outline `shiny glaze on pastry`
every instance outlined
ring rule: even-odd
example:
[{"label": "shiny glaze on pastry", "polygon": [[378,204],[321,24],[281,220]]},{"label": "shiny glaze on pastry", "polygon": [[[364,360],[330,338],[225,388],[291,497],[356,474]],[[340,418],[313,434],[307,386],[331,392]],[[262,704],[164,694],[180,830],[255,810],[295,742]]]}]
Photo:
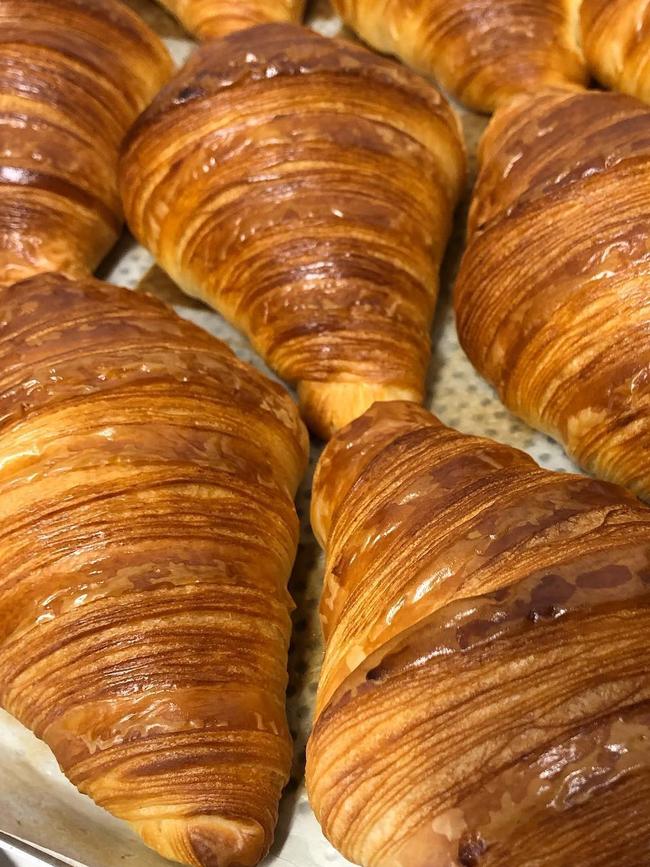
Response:
[{"label": "shiny glaze on pastry", "polygon": [[220,38],[232,32],[268,22],[294,21],[298,22],[302,17],[304,6],[304,0],[160,0],[163,6],[173,13],[189,32],[201,39]]},{"label": "shiny glaze on pastry", "polygon": [[36,273],[55,270],[78,276],[92,271],[117,238],[122,225],[122,212],[117,183],[118,152],[126,130],[172,73],[171,59],[159,38],[123,3],[112,0],[0,0],[0,285],[8,285]]},{"label": "shiny glaze on pastry", "polygon": [[308,748],[307,783],[311,802],[326,835],[348,859],[365,867],[617,867],[644,864],[650,855],[650,819],[646,806],[650,777],[650,510],[621,488],[589,478],[541,469],[529,456],[506,445],[454,432],[414,403],[378,403],[329,442],[314,479],[312,522],[328,556],[321,607],[326,646],[314,728]]},{"label": "shiny glaze on pastry", "polygon": [[58,275],[41,275],[2,291],[0,418],[0,703],[50,746],[66,775],[80,790],[133,827],[161,855],[198,867],[248,867],[257,863],[271,843],[280,793],[288,777],[292,750],[285,717],[286,666],[292,604],[286,586],[296,549],[298,524],[292,499],[306,462],[306,432],[285,390],[238,360],[226,346],[153,299],[90,279],[76,283]]},{"label": "shiny glaze on pastry", "polygon": [[587,62],[595,77],[606,87],[622,91],[649,102],[650,98],[650,0],[583,0],[581,7],[582,41]]},{"label": "shiny glaze on pastry", "polygon": [[587,84],[587,75],[579,43],[579,0],[333,0],[335,7],[346,22],[365,40],[377,50],[400,57],[404,62],[421,72],[433,76],[441,85],[469,107],[479,111],[490,112],[517,93],[536,92],[545,86],[559,86],[577,90]]},{"label": "shiny glaze on pastry", "polygon": [[181,288],[211,304],[248,335],[261,356],[285,379],[297,385],[303,413],[315,431],[326,436],[361,413],[375,400],[396,397],[421,400],[430,347],[429,330],[437,296],[439,267],[450,229],[452,211],[464,181],[464,154],[457,119],[435,88],[408,70],[352,44],[329,39],[291,25],[270,24],[202,45],[179,75],[157,97],[129,134],[122,162],[122,190],[130,228]]},{"label": "shiny glaze on pastry", "polygon": [[592,92],[574,95],[549,92],[533,98],[522,98],[496,113],[481,143],[481,168],[470,213],[469,239],[454,292],[460,342],[479,372],[494,385],[505,404],[529,423],[559,440],[573,459],[594,474],[629,487],[646,499],[650,496],[650,310],[648,287],[650,270],[650,108],[624,95]]}]

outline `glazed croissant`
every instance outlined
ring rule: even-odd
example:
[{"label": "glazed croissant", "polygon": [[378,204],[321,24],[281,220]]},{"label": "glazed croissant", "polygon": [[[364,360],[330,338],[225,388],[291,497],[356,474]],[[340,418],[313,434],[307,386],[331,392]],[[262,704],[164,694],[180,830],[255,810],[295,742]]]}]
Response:
[{"label": "glazed croissant", "polygon": [[650,848],[650,605],[650,510],[620,488],[585,477],[546,471],[518,449],[451,431],[414,403],[379,403],[331,440],[322,457],[314,480],[312,522],[328,555],[321,608],[326,644],[314,729],[308,746],[307,781],[311,802],[327,836],[349,860],[367,867],[613,867],[646,863]]},{"label": "glazed croissant", "polygon": [[276,21],[299,21],[302,16],[305,0],[161,0],[162,4],[177,18],[189,32],[202,39],[222,37],[232,32],[260,24]]},{"label": "glazed croissant", "polygon": [[36,273],[55,270],[78,276],[93,271],[121,231],[122,213],[117,183],[118,151],[127,128],[172,73],[171,61],[160,39],[123,3],[112,0],[0,0],[0,185],[0,285],[8,285]]},{"label": "glazed croissant", "polygon": [[582,39],[586,59],[592,72],[602,84],[638,97],[650,102],[650,0],[583,0],[581,7]]},{"label": "glazed croissant", "polygon": [[429,353],[429,330],[437,295],[439,266],[450,230],[452,212],[464,180],[464,153],[456,117],[438,92],[415,74],[350,43],[337,42],[292,25],[269,24],[200,46],[184,69],[141,116],[128,137],[120,171],[125,210],[131,229],[182,289],[210,303],[249,336],[256,349],[283,378],[297,385],[304,414],[315,431],[326,436],[364,411],[376,398],[421,399]]},{"label": "glazed croissant", "polygon": [[579,43],[578,0],[443,0],[333,0],[335,7],[345,21],[365,40],[377,50],[396,55],[418,71],[431,75],[448,91],[468,106],[479,111],[490,112],[518,92],[535,92],[546,86],[559,86],[574,90],[586,85],[587,76]]},{"label": "glazed croissant", "polygon": [[59,275],[40,275],[3,291],[0,337],[0,704],[48,743],[70,781],[113,814],[127,820],[148,844],[168,858],[203,867],[251,867],[268,849],[276,819],[278,798],[288,776],[292,750],[284,715],[290,601],[286,585],[296,549],[298,526],[292,498],[306,461],[306,434],[293,403],[280,387],[237,359],[224,344],[180,318],[155,299],[92,280],[72,282]]},{"label": "glazed croissant", "polygon": [[496,113],[481,143],[481,169],[470,214],[469,241],[456,284],[455,301],[459,339],[474,365],[495,387],[505,404],[529,423],[560,441],[574,460],[597,475],[630,487],[644,498],[650,497],[650,311],[647,287],[650,274],[650,109],[628,96],[593,92],[577,95],[553,93],[522,99]]}]

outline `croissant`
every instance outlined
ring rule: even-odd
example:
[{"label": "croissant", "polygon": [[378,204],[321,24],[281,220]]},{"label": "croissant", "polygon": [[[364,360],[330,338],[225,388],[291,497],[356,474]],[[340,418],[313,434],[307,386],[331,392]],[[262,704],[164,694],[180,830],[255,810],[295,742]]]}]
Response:
[{"label": "croissant", "polygon": [[456,318],[461,343],[477,370],[494,385],[505,404],[530,424],[560,441],[572,459],[594,474],[629,487],[644,498],[650,497],[650,355],[647,281],[650,273],[650,110],[639,101],[623,95],[591,92],[582,94],[549,93],[516,101],[496,113],[481,143],[481,168],[470,213],[469,239],[455,287]]},{"label": "croissant", "polygon": [[445,89],[469,107],[482,112],[490,112],[517,93],[535,92],[546,86],[556,86],[574,90],[586,86],[588,78],[578,40],[579,26],[576,0],[440,0],[333,0],[333,4],[344,20],[367,42],[377,50],[396,55],[413,68],[436,79]]},{"label": "croissant", "polygon": [[161,0],[162,4],[177,18],[189,32],[202,39],[222,37],[232,32],[259,24],[276,21],[299,21],[302,17],[304,6],[304,0]]},{"label": "croissant", "polygon": [[286,380],[297,385],[304,416],[316,432],[325,437],[364,411],[374,400],[395,397],[421,400],[429,351],[429,331],[436,300],[439,266],[449,233],[453,209],[464,182],[465,158],[457,118],[437,91],[415,74],[352,44],[331,40],[294,25],[270,23],[200,46],[181,73],[159,94],[128,135],[122,160],[121,183],[126,216],[134,234],[183,290],[211,304],[249,336],[258,353]]},{"label": "croissant", "polygon": [[582,39],[585,56],[591,70],[603,85],[638,97],[650,102],[650,0],[583,0],[581,7]]},{"label": "croissant", "polygon": [[40,272],[55,270],[79,276],[92,271],[118,237],[123,219],[117,181],[117,165],[120,144],[127,128],[172,73],[171,59],[159,38],[124,3],[107,0],[0,0],[0,139],[0,285],[7,285]]},{"label": "croissant", "polygon": [[321,608],[326,644],[314,729],[307,750],[307,783],[311,802],[326,835],[349,860],[367,867],[602,867],[647,864],[650,853],[650,674],[650,510],[619,487],[581,476],[546,471],[518,449],[453,431],[415,404],[395,402],[376,405],[329,442],[318,466],[313,489],[313,526],[328,554]]},{"label": "croissant", "polygon": [[180,318],[155,299],[92,280],[70,281],[59,275],[39,275],[3,291],[0,336],[0,703],[50,746],[67,776],[80,790],[133,827],[162,856],[202,867],[251,867],[269,848],[280,792],[288,776],[292,750],[285,717],[285,690],[291,602],[285,587],[296,549],[298,525],[292,498],[306,462],[306,434],[293,403],[280,387],[237,359],[223,343]]}]

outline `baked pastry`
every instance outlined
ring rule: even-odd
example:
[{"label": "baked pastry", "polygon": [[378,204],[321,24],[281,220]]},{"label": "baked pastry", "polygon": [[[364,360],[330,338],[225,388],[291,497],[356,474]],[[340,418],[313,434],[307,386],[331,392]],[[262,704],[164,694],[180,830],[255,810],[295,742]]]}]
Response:
[{"label": "baked pastry", "polygon": [[162,4],[175,16],[188,31],[201,39],[220,38],[234,31],[269,22],[290,21],[298,22],[302,17],[304,6],[304,0],[159,0]]},{"label": "baked pastry", "polygon": [[461,343],[478,371],[494,385],[505,404],[530,424],[560,441],[574,460],[594,474],[629,487],[645,498],[650,498],[650,362],[648,284],[650,269],[650,108],[624,95],[593,92],[575,95],[549,93],[516,101],[496,113],[480,145],[481,168],[470,213],[469,240],[455,287],[457,325]]},{"label": "baked pastry", "polygon": [[282,388],[242,362],[222,343],[151,298],[89,279],[77,283],[52,274],[36,276],[3,291],[0,336],[0,703],[50,746],[67,776],[84,793],[129,824],[160,854],[187,864],[214,867],[255,864],[271,843],[280,792],[288,777],[292,751],[284,712],[291,601],[286,586],[297,544],[298,524],[292,498],[306,462],[306,434],[293,403]]},{"label": "baked pastry", "polygon": [[650,853],[650,816],[646,808],[650,785],[650,510],[621,488],[585,477],[543,470],[527,455],[508,446],[455,432],[413,403],[379,403],[333,439],[322,456],[313,486],[313,525],[328,554],[321,608],[326,644],[314,729],[307,750],[307,783],[311,802],[326,835],[347,859],[367,867],[609,867],[644,863]]},{"label": "baked pastry", "polygon": [[581,5],[582,41],[587,62],[594,75],[603,85],[638,97],[650,102],[650,0],[583,0]]},{"label": "baked pastry", "polygon": [[0,281],[0,285],[8,285],[38,272],[59,271],[75,276],[93,271],[121,231],[122,213],[117,182],[118,151],[127,128],[172,73],[171,60],[161,41],[125,4],[114,0],[0,0]]},{"label": "baked pastry", "polygon": [[439,266],[449,233],[453,208],[464,182],[464,152],[457,119],[439,92],[414,73],[352,44],[328,39],[293,25],[270,23],[201,45],[181,72],[158,96],[129,133],[122,161],[121,180],[125,212],[133,233],[182,289],[212,305],[249,336],[258,353],[286,380],[297,385],[304,415],[315,431],[326,436],[364,411],[374,400],[395,397],[421,399],[429,353],[429,330],[436,300]]},{"label": "baked pastry", "polygon": [[451,0],[333,0],[334,5],[344,20],[366,41],[377,50],[396,55],[418,71],[431,75],[445,88],[466,105],[478,111],[490,112],[513,95],[522,92],[535,92],[546,86],[559,86],[574,89],[587,85],[587,76],[578,38],[579,31],[577,0]]}]

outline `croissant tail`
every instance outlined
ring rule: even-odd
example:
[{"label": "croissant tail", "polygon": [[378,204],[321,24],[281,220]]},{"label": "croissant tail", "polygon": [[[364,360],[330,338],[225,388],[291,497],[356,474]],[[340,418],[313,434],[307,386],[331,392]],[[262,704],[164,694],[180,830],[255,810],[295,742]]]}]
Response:
[{"label": "croissant tail", "polygon": [[150,819],[133,823],[133,827],[146,843],[165,857],[198,867],[254,867],[266,853],[268,846],[264,830],[257,822],[233,821],[221,816],[201,815],[180,819]]},{"label": "croissant tail", "polygon": [[302,413],[307,424],[316,434],[324,439],[329,439],[334,433],[365,413],[376,402],[401,400],[420,403],[424,397],[421,392],[413,388],[384,384],[377,384],[338,382],[323,382],[303,381],[298,384],[298,395]]}]

